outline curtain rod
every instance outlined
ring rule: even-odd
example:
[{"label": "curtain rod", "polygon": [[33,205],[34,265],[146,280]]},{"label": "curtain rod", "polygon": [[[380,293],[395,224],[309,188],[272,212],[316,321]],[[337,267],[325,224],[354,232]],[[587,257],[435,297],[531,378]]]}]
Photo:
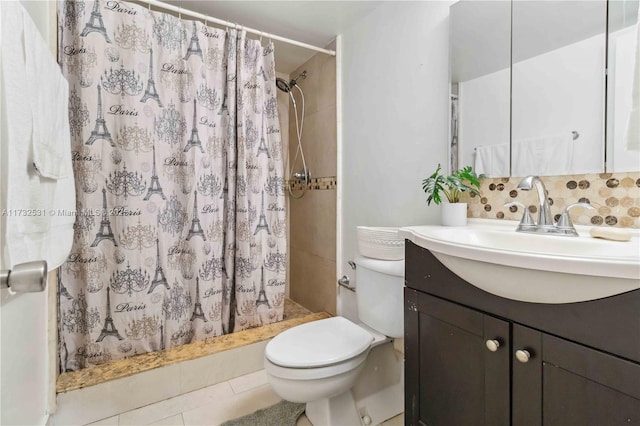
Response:
[{"label": "curtain rod", "polygon": [[335,50],[329,50],[305,43],[268,33],[231,22],[205,15],[201,13],[189,10],[160,1],[156,0],[136,0],[140,2],[148,4],[152,6],[197,18],[204,21],[213,23],[227,27],[244,30],[248,33],[259,35],[273,40],[277,40],[286,43],[334,56],[336,55]]}]

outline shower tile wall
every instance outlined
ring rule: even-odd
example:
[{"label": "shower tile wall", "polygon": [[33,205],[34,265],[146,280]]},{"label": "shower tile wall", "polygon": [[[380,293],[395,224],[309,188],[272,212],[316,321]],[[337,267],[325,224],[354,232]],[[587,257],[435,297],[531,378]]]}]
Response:
[{"label": "shower tile wall", "polygon": [[[311,173],[312,181],[303,197],[299,199],[289,198],[290,238],[290,298],[314,312],[325,311],[336,314],[336,184],[337,159],[336,148],[336,93],[335,57],[319,53],[314,56],[292,73],[290,77],[295,77],[306,69],[308,78],[297,81],[304,93],[305,101],[305,112],[302,142],[306,161]],[[297,139],[293,106],[291,103],[289,114],[289,160],[294,159],[297,147]],[[299,113],[302,102],[298,90],[293,90]],[[336,48],[332,43],[327,49]],[[301,169],[298,161],[296,170]],[[299,188],[294,188],[296,194]]]},{"label": "shower tile wall", "polygon": [[[572,209],[572,219],[574,224],[592,226],[608,226],[632,228],[640,228],[640,172],[630,172],[628,173],[608,173],[542,177],[551,201],[551,212],[556,218],[565,206],[581,201],[589,201],[596,209],[590,210],[579,207]],[[481,197],[466,197],[469,204],[468,217],[496,219],[520,220],[522,216],[522,209],[506,208],[502,204],[513,201],[519,201],[528,206],[532,214],[537,212],[535,191],[528,192],[515,189],[522,178],[489,178],[481,180]]]}]

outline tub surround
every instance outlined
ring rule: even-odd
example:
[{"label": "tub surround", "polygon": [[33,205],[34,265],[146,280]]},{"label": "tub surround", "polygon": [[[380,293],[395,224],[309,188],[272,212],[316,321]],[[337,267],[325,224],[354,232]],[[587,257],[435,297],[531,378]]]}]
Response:
[{"label": "tub surround", "polygon": [[[592,226],[604,225],[628,228],[640,228],[640,172],[631,172],[627,173],[608,173],[541,177],[547,189],[550,200],[552,214],[556,220],[564,207],[570,204],[588,200],[596,210],[588,210],[581,207],[574,207],[571,216],[574,224]],[[463,200],[469,203],[468,217],[476,218],[520,220],[523,212],[515,207],[507,208],[502,205],[508,202],[519,201],[528,206],[532,213],[537,213],[536,191],[521,191],[516,188],[522,178],[513,177],[509,178],[486,178],[481,181],[481,196],[463,194]]]},{"label": "tub surround", "polygon": [[283,321],[256,328],[246,330],[213,338],[206,341],[196,342],[182,346],[165,350],[143,354],[111,363],[71,372],[61,373],[56,384],[56,393],[62,393],[94,385],[177,363],[191,360],[215,354],[270,339],[285,330],[300,324],[330,317],[327,312],[313,313],[296,303],[286,299],[285,304],[285,317]]},{"label": "tub surround", "polygon": [[[315,312],[324,311],[336,315],[336,233],[337,141],[336,100],[336,58],[329,55],[317,54],[290,75],[294,77],[307,70],[307,79],[298,79],[298,85],[304,91],[305,109],[302,142],[306,163],[310,171],[311,179],[302,198],[296,199],[288,197],[290,229],[289,249],[290,275],[290,297]],[[292,101],[289,104],[289,143],[287,172],[290,168],[290,163],[295,157],[297,146],[296,126]],[[300,113],[302,102],[299,92],[294,88],[293,92]],[[295,183],[291,188],[297,194],[303,189],[304,183]],[[301,162],[299,156],[296,162],[296,172],[301,169]],[[327,48],[335,50],[335,43],[331,43]]]}]

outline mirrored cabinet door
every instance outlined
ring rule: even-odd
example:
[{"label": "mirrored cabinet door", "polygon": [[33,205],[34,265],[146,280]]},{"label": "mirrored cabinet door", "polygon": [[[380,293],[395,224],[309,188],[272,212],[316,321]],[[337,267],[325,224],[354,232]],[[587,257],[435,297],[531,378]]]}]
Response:
[{"label": "mirrored cabinet door", "polygon": [[483,173],[489,177],[509,176],[510,138],[510,48],[511,4],[505,1],[479,1],[463,1],[453,4],[450,9],[451,59],[451,137],[450,144],[451,160],[450,169],[452,170],[470,165],[475,166],[476,173]]},{"label": "mirrored cabinet door", "polygon": [[608,76],[607,101],[607,171],[623,172],[640,171],[640,37],[638,19],[640,0],[609,0]]},{"label": "mirrored cabinet door", "polygon": [[477,172],[492,177],[535,175],[561,175],[640,171],[640,34],[638,20],[640,0],[533,0],[503,1],[461,0],[450,7],[451,113],[450,170],[473,164]]},{"label": "mirrored cabinet door", "polygon": [[603,0],[573,1],[543,0],[513,1],[512,6],[512,97],[511,176],[542,175],[562,175],[604,172],[605,74],[607,1]]}]

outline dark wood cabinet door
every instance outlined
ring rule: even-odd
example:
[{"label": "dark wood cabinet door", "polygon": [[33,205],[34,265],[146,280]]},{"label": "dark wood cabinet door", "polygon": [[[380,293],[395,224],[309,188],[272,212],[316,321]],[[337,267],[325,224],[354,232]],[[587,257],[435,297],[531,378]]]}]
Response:
[{"label": "dark wood cabinet door", "polygon": [[[468,308],[406,288],[405,293],[406,375],[406,425],[448,426],[485,425],[509,425],[510,389],[509,343],[510,329],[509,323]],[[485,343],[489,340],[495,341],[491,346],[496,351],[491,351]]]},{"label": "dark wood cabinet door", "polygon": [[[514,426],[589,426],[640,425],[640,364],[622,359],[599,351],[522,326],[513,324],[513,386],[512,393],[513,409],[512,418]],[[529,356],[528,360],[520,354],[520,360],[516,355],[517,350],[526,351]]]},{"label": "dark wood cabinet door", "polygon": [[542,334],[542,342],[544,350],[542,370],[542,401],[543,425],[548,426],[565,426],[576,425],[585,426],[640,425],[640,364],[622,359],[599,351],[548,335]]}]

